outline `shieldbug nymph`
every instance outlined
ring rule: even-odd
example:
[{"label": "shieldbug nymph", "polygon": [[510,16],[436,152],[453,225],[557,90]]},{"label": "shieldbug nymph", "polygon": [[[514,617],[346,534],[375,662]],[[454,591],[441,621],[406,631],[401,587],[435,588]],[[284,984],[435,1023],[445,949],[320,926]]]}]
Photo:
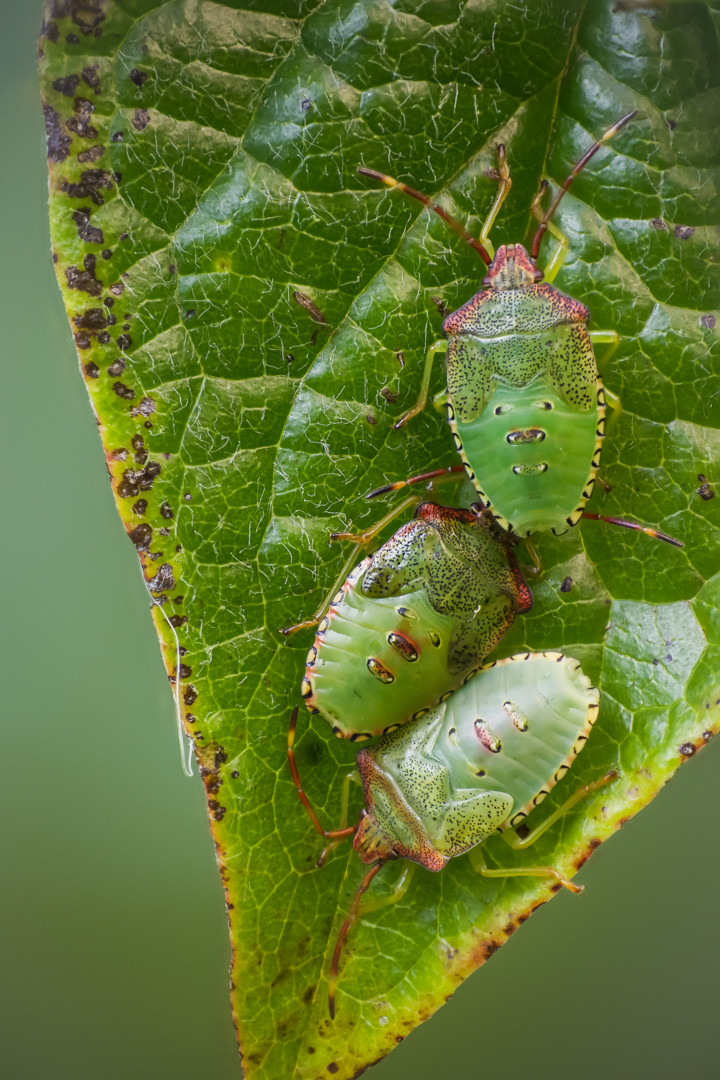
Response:
[{"label": "shieldbug nymph", "polygon": [[[334,1015],[336,982],[342,948],[351,926],[362,913],[360,900],[376,874],[387,861],[402,858],[435,872],[443,869],[451,858],[470,852],[476,871],[489,877],[546,876],[575,892],[581,891],[553,866],[510,866],[488,870],[478,848],[498,828],[516,850],[528,847],[579,799],[614,777],[614,773],[576,790],[562,805],[521,839],[513,830],[565,774],[584,745],[599,708],[599,691],[593,687],[576,660],[558,653],[521,654],[487,665],[444,701],[407,724],[383,735],[375,747],[362,749],[356,758],[366,801],[357,825],[324,830],[302,788],[295,759],[294,745],[298,706],[293,711],[288,738],[288,756],[294,784],[316,830],[332,844],[353,835],[353,847],[369,866],[339,932],[329,974],[329,1012]],[[407,876],[387,901],[398,900],[408,887]]]},{"label": "shieldbug nymph", "polygon": [[321,619],[308,657],[301,692],[309,709],[327,719],[336,735],[360,741],[401,724],[460,685],[496,646],[519,612],[529,611],[534,599],[520,571],[510,539],[482,509],[455,509],[428,502],[418,506],[415,516],[373,554],[359,563],[336,592]]},{"label": "shieldbug nymph", "polygon": [[[438,213],[478,252],[488,268],[481,290],[441,324],[445,338],[434,343],[427,352],[420,393],[415,405],[394,424],[397,429],[426,407],[433,359],[439,352],[446,352],[447,388],[435,401],[444,406],[463,465],[448,471],[466,472],[482,501],[503,527],[523,538],[535,532],[562,534],[587,517],[622,525],[682,547],[678,541],[648,526],[584,511],[596,481],[605,426],[606,399],[592,347],[604,343],[612,353],[620,343],[616,330],[588,330],[589,308],[557,290],[551,284],[565,258],[569,242],[551,220],[572,181],[598,151],[637,114],[632,111],[613,124],[582,156],[545,212],[540,207],[549,182],[543,181],[530,209],[539,222],[529,253],[521,244],[502,244],[494,254],[488,233],[512,185],[503,145],[498,146],[498,192],[478,240],[429,197],[382,173],[362,168],[358,171],[404,192]],[[560,244],[544,270],[537,263],[543,237],[548,230]],[[431,473],[378,488],[371,497],[435,475]]]}]

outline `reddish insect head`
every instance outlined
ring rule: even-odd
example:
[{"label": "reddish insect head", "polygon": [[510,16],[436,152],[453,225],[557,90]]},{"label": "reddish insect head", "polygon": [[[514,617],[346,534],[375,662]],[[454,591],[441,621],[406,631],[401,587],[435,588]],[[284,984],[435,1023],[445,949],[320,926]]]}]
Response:
[{"label": "reddish insect head", "polygon": [[538,270],[525,248],[520,244],[513,245],[503,245],[498,248],[487,275],[483,280],[483,284],[500,290],[525,288],[530,286],[542,279],[542,272]]}]

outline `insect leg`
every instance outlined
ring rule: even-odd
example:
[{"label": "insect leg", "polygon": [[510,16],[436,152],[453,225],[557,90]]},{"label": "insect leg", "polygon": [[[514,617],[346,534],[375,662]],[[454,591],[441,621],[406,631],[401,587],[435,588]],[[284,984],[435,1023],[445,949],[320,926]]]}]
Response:
[{"label": "insect leg", "polygon": [[333,830],[327,830],[323,828],[301,784],[295,758],[294,747],[297,719],[299,707],[296,705],[293,710],[288,731],[287,756],[294,784],[299,797],[316,831],[327,840],[340,839],[354,835],[357,826],[348,826]]},{"label": "insect leg", "polygon": [[[303,620],[288,627],[281,628],[280,632],[283,636],[287,636],[298,631],[316,626],[326,614],[334,598],[345,581],[357,560],[358,553],[357,549],[352,549],[348,555],[340,571],[331,588],[326,595],[320,606],[315,612],[312,618]],[[332,534],[331,538],[335,538],[337,534]]]},{"label": "insect leg", "polygon": [[[330,533],[330,540],[346,540],[351,541],[360,546],[370,543],[386,526],[412,506],[419,502],[421,497],[417,495],[411,495],[400,502],[373,526],[369,529],[361,533]],[[353,552],[354,559],[358,552]]]},{"label": "insect leg", "polygon": [[527,552],[531,560],[531,566],[527,568],[523,567],[523,573],[532,576],[539,576],[542,572],[543,566],[540,554],[535,546],[532,542],[529,537],[525,537],[523,541]]},{"label": "insect leg", "polygon": [[523,850],[536,842],[557,820],[563,816],[575,805],[590,793],[617,779],[619,774],[614,770],[603,777],[589,784],[583,785],[579,788],[553,812],[539,824],[522,837],[514,830],[503,831],[502,836],[506,843],[514,850]]},{"label": "insect leg", "polygon": [[437,352],[446,352],[449,342],[445,339],[434,342],[429,348],[426,354],[420,391],[415,405],[404,413],[393,426],[395,430],[399,429],[426,407],[429,390],[433,361]]},{"label": "insect leg", "polygon": [[552,877],[560,884],[575,893],[583,892],[583,887],[574,885],[557,870],[549,866],[523,867],[490,869],[486,866],[481,848],[477,847],[471,850],[470,854],[471,862],[477,873],[489,878],[500,878],[522,876],[529,876]]},{"label": "insect leg", "polygon": [[[543,271],[543,277],[546,282],[551,283],[560,269],[566,257],[569,246],[569,239],[552,221],[545,222],[545,227],[558,242],[558,246]],[[548,181],[543,180],[538,191],[531,204],[531,212],[539,221],[544,222],[544,216],[541,206],[542,199],[549,186]]]},{"label": "insect leg", "polygon": [[[589,330],[588,335],[593,345],[600,344],[605,344],[611,347],[603,354],[603,367],[606,365],[617,349],[620,342],[620,338],[617,332],[613,330]],[[610,392],[603,386],[606,399],[611,406],[616,410],[619,406],[619,398]]]},{"label": "insect leg", "polygon": [[453,229],[464,239],[467,244],[475,249],[488,266],[493,260],[480,241],[474,238],[465,227],[439,205],[423,193],[416,190],[388,175],[375,170],[359,167],[356,171],[361,174],[381,181],[389,187],[398,189],[419,201],[425,206],[436,213]]},{"label": "insect leg", "polygon": [[674,546],[684,548],[683,542],[651,527],[642,525],[628,520],[616,517],[603,515],[586,511],[583,511],[582,518],[587,519],[601,521],[644,533],[652,538],[664,541]]},{"label": "insect leg", "polygon": [[[344,775],[341,791],[341,808],[340,819],[338,829],[342,831],[347,827],[350,786],[353,782],[360,783],[360,777],[356,770],[352,770]],[[324,849],[318,859],[316,865],[322,866],[331,852],[342,841],[343,837],[335,837]]]},{"label": "insect leg", "polygon": [[360,916],[364,916],[368,912],[380,909],[395,903],[405,895],[409,888],[418,864],[413,861],[403,860],[401,870],[391,891],[386,895],[368,900],[361,904],[359,911]]},{"label": "insect leg", "polygon": [[441,483],[447,480],[456,480],[465,475],[464,465],[455,465],[414,476],[410,478],[389,484],[374,490],[365,497],[370,499],[399,490],[406,486],[418,483],[431,482]]},{"label": "insect leg", "polygon": [[364,877],[354,897],[347,916],[340,929],[333,955],[329,979],[328,1001],[330,1018],[334,1020],[335,1010],[335,994],[340,957],[349,931],[360,914],[360,902],[363,895],[367,890],[372,880],[387,860],[381,859],[372,865]]},{"label": "insect leg", "polygon": [[512,183],[506,159],[505,146],[499,143],[497,147],[498,161],[498,168],[496,177],[499,181],[499,190],[483,225],[480,238],[482,244],[494,255],[494,250],[489,238],[489,233],[500,210],[510,191]]}]

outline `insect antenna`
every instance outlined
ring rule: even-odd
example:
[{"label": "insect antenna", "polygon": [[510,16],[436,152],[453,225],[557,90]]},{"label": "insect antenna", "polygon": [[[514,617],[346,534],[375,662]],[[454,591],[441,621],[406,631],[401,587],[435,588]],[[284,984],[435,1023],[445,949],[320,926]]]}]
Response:
[{"label": "insect antenna", "polygon": [[288,745],[287,749],[288,759],[293,780],[297,793],[316,831],[325,839],[340,839],[351,836],[356,832],[357,826],[352,826],[331,830],[324,829],[319,820],[301,784],[295,758],[294,747],[297,720],[299,708],[296,704],[293,710],[288,731]]},{"label": "insect antenna", "polygon": [[633,110],[621,118],[604,133],[585,153],[572,170],[545,214],[533,238],[531,253],[533,261],[537,260],[540,246],[543,237],[548,228],[548,224],[573,180],[603,145],[608,141],[620,130],[637,114],[637,110]]},{"label": "insect antenna", "polygon": [[346,917],[340,929],[334,951],[332,960],[329,980],[328,1001],[330,1018],[334,1020],[335,1012],[335,995],[340,957],[349,931],[358,917],[360,908],[360,901],[375,876],[388,859],[380,859],[369,867],[353,899]]},{"label": "insect antenna", "polygon": [[642,532],[655,539],[661,540],[677,547],[684,548],[683,542],[651,527],[642,525],[620,518],[610,516],[606,516],[586,511],[583,511],[582,516],[585,519],[597,520]]},{"label": "insect antenna", "polygon": [[423,193],[418,191],[388,175],[375,170],[359,166],[358,173],[381,181],[389,187],[397,188],[403,192],[419,201],[429,209],[434,211],[474,249],[488,266],[492,263],[492,259],[484,245],[469,232],[466,228],[439,205]]}]

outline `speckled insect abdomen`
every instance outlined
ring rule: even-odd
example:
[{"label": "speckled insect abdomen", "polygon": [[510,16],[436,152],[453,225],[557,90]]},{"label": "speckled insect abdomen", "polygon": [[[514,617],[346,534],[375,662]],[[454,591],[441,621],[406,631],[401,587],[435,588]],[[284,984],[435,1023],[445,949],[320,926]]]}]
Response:
[{"label": "speckled insect abdomen", "polygon": [[448,416],[455,442],[469,476],[483,500],[503,526],[523,537],[535,531],[565,532],[578,521],[592,489],[599,462],[606,407],[586,322],[590,316],[585,306],[544,283],[535,282],[535,267],[521,244],[500,248],[486,278],[489,286],[444,320],[443,330],[449,340],[447,351]]},{"label": "speckled insect abdomen", "polygon": [[374,748],[360,751],[357,760],[363,783],[367,811],[355,835],[354,845],[367,862],[392,852],[434,870],[442,869],[448,860],[482,843],[495,829],[514,827],[542,800],[569,769],[575,756],[580,752],[597,715],[599,695],[575,659],[551,652],[539,654],[520,654],[483,668],[450,698],[400,730],[386,734]]},{"label": "speckled insect abdomen", "polygon": [[490,519],[466,510],[456,510],[427,503],[417,508],[416,517],[350,574],[321,623],[308,657],[302,693],[309,709],[325,717],[337,735],[359,741],[402,724],[458,686],[498,643],[519,611],[529,610],[533,598],[522,576],[506,536]]},{"label": "speckled insect abdomen", "polygon": [[[483,500],[496,513],[499,523],[522,537],[549,529],[559,535],[577,522],[592,491],[599,462],[605,421],[605,398],[598,379],[594,408],[582,414],[562,400],[543,380],[536,379],[522,389],[503,383],[498,385],[489,404],[473,422],[463,423],[448,402],[448,417],[457,447],[468,474]],[[482,471],[479,477],[475,474],[475,465],[482,461]]]}]

